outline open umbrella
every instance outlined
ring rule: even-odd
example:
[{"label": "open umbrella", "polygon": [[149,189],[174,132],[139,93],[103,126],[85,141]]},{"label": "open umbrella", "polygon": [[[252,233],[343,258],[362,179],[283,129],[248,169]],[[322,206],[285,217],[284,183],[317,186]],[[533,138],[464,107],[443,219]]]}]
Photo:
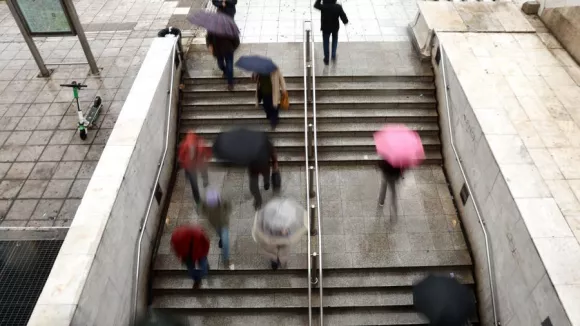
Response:
[{"label": "open umbrella", "polygon": [[286,198],[275,198],[270,201],[261,209],[256,213],[252,233],[254,240],[271,245],[288,245],[296,242],[307,232],[307,212],[299,203],[292,199]]},{"label": "open umbrella", "polygon": [[234,37],[239,36],[239,30],[234,20],[230,17],[222,13],[216,12],[202,11],[198,11],[187,17],[192,24],[205,28],[208,32],[227,37]]},{"label": "open umbrella", "polygon": [[267,75],[277,70],[278,68],[274,62],[269,58],[261,56],[255,55],[250,56],[242,56],[236,61],[235,65],[240,68],[248,71],[263,75]]},{"label": "open umbrella", "polygon": [[394,167],[404,168],[418,166],[425,158],[424,150],[419,136],[416,132],[409,129],[403,125],[387,125],[382,129],[374,133],[374,137],[377,153],[387,161]]},{"label": "open umbrella", "polygon": [[475,315],[475,297],[469,288],[459,283],[455,278],[443,276],[430,275],[413,287],[413,300],[415,308],[429,319],[432,325],[459,326],[465,325],[469,318]]},{"label": "open umbrella", "polygon": [[213,153],[217,158],[239,165],[245,166],[254,163],[268,162],[270,155],[268,147],[269,140],[267,134],[264,132],[245,129],[236,129],[229,131],[220,133],[217,137],[213,145]]}]

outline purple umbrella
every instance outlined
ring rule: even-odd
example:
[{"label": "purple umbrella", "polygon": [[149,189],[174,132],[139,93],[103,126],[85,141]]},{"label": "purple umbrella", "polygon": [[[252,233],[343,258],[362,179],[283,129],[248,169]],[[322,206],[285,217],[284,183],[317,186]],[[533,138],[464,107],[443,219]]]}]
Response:
[{"label": "purple umbrella", "polygon": [[230,17],[224,14],[218,12],[216,13],[205,11],[198,11],[187,17],[192,24],[205,28],[208,32],[219,35],[229,37],[235,37],[239,36],[239,30],[234,20]]}]

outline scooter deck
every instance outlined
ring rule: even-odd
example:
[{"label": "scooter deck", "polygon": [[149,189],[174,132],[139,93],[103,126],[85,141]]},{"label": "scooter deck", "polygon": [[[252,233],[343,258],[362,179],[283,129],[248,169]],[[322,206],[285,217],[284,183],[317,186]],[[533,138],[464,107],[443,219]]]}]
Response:
[{"label": "scooter deck", "polygon": [[97,107],[93,106],[91,106],[91,107],[87,113],[85,118],[86,120],[91,126],[94,121],[95,121],[99,114],[103,106],[102,104]]}]

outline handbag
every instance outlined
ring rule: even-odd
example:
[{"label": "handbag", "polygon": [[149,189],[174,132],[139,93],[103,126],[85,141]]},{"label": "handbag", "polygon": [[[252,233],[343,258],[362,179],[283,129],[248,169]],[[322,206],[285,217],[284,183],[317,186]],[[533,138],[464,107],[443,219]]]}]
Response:
[{"label": "handbag", "polygon": [[279,171],[278,170],[274,170],[271,174],[271,182],[273,187],[273,191],[279,191],[281,188],[281,176]]},{"label": "handbag", "polygon": [[289,100],[288,92],[284,92],[281,94],[280,107],[281,109],[288,110],[290,105]]}]

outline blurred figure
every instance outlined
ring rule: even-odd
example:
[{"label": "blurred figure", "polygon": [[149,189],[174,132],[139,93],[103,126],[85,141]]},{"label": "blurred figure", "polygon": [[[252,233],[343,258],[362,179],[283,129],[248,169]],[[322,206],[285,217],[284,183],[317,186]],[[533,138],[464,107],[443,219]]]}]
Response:
[{"label": "blurred figure", "polygon": [[213,5],[216,7],[218,12],[225,14],[231,17],[232,18],[234,18],[236,11],[237,0],[212,0]]},{"label": "blurred figure", "polygon": [[271,128],[275,129],[279,121],[279,106],[283,96],[287,96],[287,90],[285,80],[280,70],[277,69],[269,74],[259,74],[255,73],[251,76],[256,82],[256,107],[261,103],[263,104],[263,108],[266,114],[266,118],[270,121]]},{"label": "blurred figure", "polygon": [[210,246],[209,240],[202,228],[198,226],[180,226],[173,231],[171,239],[171,245],[173,250],[182,263],[186,265],[189,275],[194,280],[193,288],[198,289],[201,285],[201,279],[208,274],[209,268],[207,257]]},{"label": "blurred figure", "polygon": [[178,150],[178,161],[180,165],[185,171],[186,177],[189,181],[191,186],[194,200],[197,205],[199,205],[200,199],[197,177],[197,173],[200,172],[202,177],[204,187],[209,186],[209,181],[207,167],[208,162],[211,157],[211,148],[206,145],[203,139],[197,135],[193,131],[189,131],[180,144]]},{"label": "blurred figure", "polygon": [[342,20],[343,24],[348,24],[348,19],[341,5],[336,3],[336,0],[324,0],[324,3],[321,3],[321,0],[315,0],[314,8],[321,11],[321,28],[323,39],[324,62],[325,66],[329,64],[329,43],[331,35],[332,37],[332,50],[331,57],[333,61],[336,60],[336,54],[338,43],[339,19]]},{"label": "blurred figure", "polygon": [[294,200],[287,198],[275,198],[270,201],[261,209],[256,214],[252,231],[252,236],[254,240],[259,246],[260,252],[270,260],[272,269],[276,270],[281,267],[285,266],[288,260],[291,245],[299,241],[301,237],[305,235],[307,231],[307,212],[299,203]]},{"label": "blurred figure", "polygon": [[262,199],[259,188],[259,176],[262,175],[265,190],[269,190],[270,186],[271,168],[278,172],[278,161],[276,151],[270,140],[268,138],[267,143],[265,157],[268,157],[268,160],[262,161],[257,161],[252,163],[248,166],[249,180],[249,187],[254,199],[254,207],[257,211],[262,205]]},{"label": "blurred figure", "polygon": [[401,178],[404,171],[404,168],[397,168],[393,167],[390,163],[385,160],[381,160],[379,163],[379,168],[381,169],[383,176],[381,183],[381,186],[379,194],[379,205],[382,207],[384,204],[387,191],[387,187],[391,189],[391,208],[393,216],[397,217],[398,210],[396,200],[396,186],[398,182]]},{"label": "blurred figure", "polygon": [[234,65],[234,53],[240,44],[239,36],[228,36],[228,37],[208,32],[206,38],[206,44],[209,50],[216,59],[218,67],[223,73],[224,77],[226,77],[228,85],[228,90],[232,91],[234,88],[233,69]]},{"label": "blurred figure", "polygon": [[231,212],[231,206],[230,202],[222,198],[217,190],[209,189],[206,194],[205,200],[203,200],[200,207],[200,211],[203,216],[206,217],[215,229],[220,238],[218,246],[222,249],[222,257],[225,266],[229,266],[232,270],[234,265],[230,265],[229,258],[229,219]]}]

